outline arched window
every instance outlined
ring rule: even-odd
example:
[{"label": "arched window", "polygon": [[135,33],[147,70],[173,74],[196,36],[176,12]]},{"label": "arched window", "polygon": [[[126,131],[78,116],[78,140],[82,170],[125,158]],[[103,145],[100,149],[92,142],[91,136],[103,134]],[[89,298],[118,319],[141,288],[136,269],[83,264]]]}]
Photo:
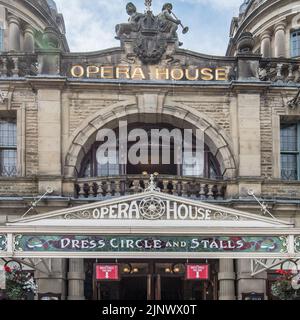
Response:
[{"label": "arched window", "polygon": [[299,57],[300,55],[300,29],[291,33],[291,57]]},{"label": "arched window", "polygon": [[[101,145],[101,142],[95,142],[83,160],[79,174],[79,178],[96,177],[108,177],[124,175],[140,175],[144,172],[152,173],[157,172],[162,175],[170,175],[188,177],[204,177],[210,179],[214,179],[218,180],[222,178],[221,170],[218,161],[211,152],[208,146],[205,144],[203,153],[201,159],[197,159],[193,165],[188,159],[184,159],[184,153],[182,159],[182,164],[178,165],[175,160],[175,144],[173,139],[171,140],[170,151],[170,164],[164,164],[162,161],[162,150],[164,147],[161,140],[159,147],[160,153],[154,165],[152,161],[151,146],[154,147],[150,137],[152,129],[167,129],[171,131],[176,128],[167,124],[152,125],[136,123],[128,127],[128,132],[135,128],[143,128],[148,134],[149,139],[148,152],[149,159],[148,164],[141,164],[133,165],[129,161],[127,165],[120,165],[112,161],[106,164],[100,164],[97,159],[97,152]],[[119,159],[119,150],[117,146],[116,154],[114,158]],[[136,143],[128,143],[128,150]],[[193,148],[194,150],[195,141],[196,141],[194,136]]]}]

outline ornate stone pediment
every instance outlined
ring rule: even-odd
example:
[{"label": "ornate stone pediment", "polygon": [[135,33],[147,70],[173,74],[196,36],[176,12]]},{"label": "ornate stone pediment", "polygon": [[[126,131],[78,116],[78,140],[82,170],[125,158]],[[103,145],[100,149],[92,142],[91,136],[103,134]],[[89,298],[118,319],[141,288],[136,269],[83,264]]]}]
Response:
[{"label": "ornate stone pediment", "polygon": [[204,227],[206,226],[211,227],[215,226],[230,227],[283,227],[292,226],[290,223],[266,217],[260,215],[252,214],[195,200],[191,200],[179,197],[169,195],[156,191],[151,190],[144,193],[114,199],[48,213],[29,217],[19,220],[13,222],[13,224],[38,225],[51,225],[53,222],[56,225],[82,225],[93,226],[97,225],[102,226],[108,225],[121,226],[139,225],[146,226],[172,225],[177,226]]}]

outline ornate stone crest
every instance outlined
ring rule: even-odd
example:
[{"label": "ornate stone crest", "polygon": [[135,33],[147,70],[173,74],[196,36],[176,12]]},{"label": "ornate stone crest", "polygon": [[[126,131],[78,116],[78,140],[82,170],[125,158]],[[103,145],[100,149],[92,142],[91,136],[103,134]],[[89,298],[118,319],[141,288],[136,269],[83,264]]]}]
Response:
[{"label": "ornate stone crest", "polygon": [[122,45],[126,43],[132,43],[133,53],[145,64],[154,64],[158,63],[166,52],[168,44],[174,44],[178,46],[183,45],[179,41],[177,31],[180,24],[183,29],[183,33],[188,33],[188,28],[183,26],[181,22],[172,11],[173,7],[172,4],[168,3],[163,6],[162,11],[159,15],[155,16],[151,10],[151,1],[146,1],[145,4],[147,9],[144,14],[138,13],[137,9],[133,3],[128,3],[126,7],[127,12],[130,17],[128,23],[120,24],[116,26],[116,32],[117,36],[116,38],[120,40]]}]

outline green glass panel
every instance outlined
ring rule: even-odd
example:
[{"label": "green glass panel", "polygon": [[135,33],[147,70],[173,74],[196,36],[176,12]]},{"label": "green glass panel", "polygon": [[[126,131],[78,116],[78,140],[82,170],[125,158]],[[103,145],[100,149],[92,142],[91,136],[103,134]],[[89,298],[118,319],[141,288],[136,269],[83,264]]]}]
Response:
[{"label": "green glass panel", "polygon": [[15,247],[17,251],[34,252],[182,252],[195,253],[200,252],[210,252],[214,253],[223,252],[232,252],[241,253],[245,252],[264,253],[278,253],[287,251],[285,237],[249,237],[229,236],[221,237],[175,236],[81,236],[59,235],[48,236],[26,235],[21,235],[16,237],[15,242]]},{"label": "green glass panel", "polygon": [[0,251],[5,251],[7,248],[7,239],[5,235],[0,235]]}]

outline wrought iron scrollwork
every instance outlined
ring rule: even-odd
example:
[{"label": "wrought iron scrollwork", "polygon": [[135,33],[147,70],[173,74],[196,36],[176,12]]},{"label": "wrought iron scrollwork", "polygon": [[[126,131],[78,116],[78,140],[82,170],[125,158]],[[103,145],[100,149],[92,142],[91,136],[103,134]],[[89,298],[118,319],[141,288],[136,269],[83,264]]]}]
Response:
[{"label": "wrought iron scrollwork", "polygon": [[92,219],[93,217],[92,213],[90,211],[86,210],[82,211],[69,213],[64,216],[64,219],[68,220],[79,219]]},{"label": "wrought iron scrollwork", "polygon": [[214,213],[214,220],[223,220],[234,221],[238,221],[240,219],[239,216],[231,214],[224,212],[219,211]]}]

